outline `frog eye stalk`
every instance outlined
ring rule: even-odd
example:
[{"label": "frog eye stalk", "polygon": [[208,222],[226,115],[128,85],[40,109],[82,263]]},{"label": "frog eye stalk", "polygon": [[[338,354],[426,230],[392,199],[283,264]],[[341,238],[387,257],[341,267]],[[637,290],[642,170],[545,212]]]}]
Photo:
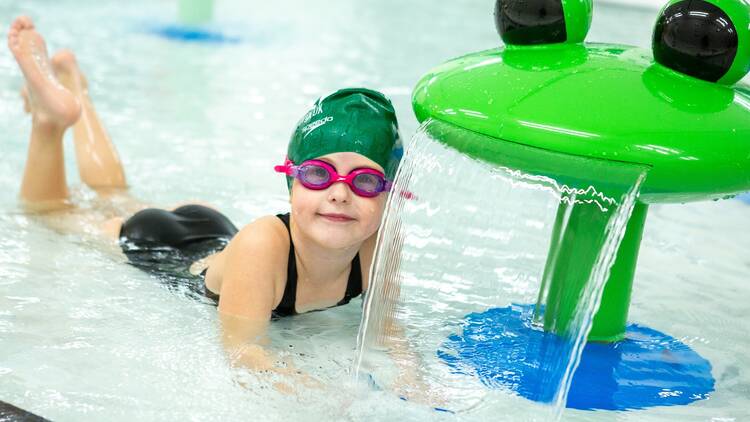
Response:
[{"label": "frog eye stalk", "polygon": [[497,30],[506,44],[511,45],[530,45],[564,43],[579,43],[583,41],[590,27],[593,8],[593,0],[497,0],[495,6],[495,21]]},{"label": "frog eye stalk", "polygon": [[750,68],[750,5],[742,0],[672,0],[662,9],[655,25],[652,44],[654,58],[660,64],[687,75],[710,82],[731,85],[743,78]]}]

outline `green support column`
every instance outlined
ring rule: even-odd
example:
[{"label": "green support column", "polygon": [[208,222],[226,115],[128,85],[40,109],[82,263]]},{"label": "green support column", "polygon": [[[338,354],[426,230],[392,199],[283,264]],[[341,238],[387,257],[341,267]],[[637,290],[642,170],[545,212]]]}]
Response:
[{"label": "green support column", "polygon": [[615,262],[611,268],[610,275],[604,289],[599,309],[593,320],[593,325],[588,337],[590,341],[612,342],[621,340],[624,336],[629,308],[633,281],[644,227],[648,209],[648,205],[641,203],[636,203],[626,229],[625,234],[620,244]]},{"label": "green support column", "polygon": [[[537,309],[538,317],[543,304],[543,323],[545,330],[563,336],[570,334],[569,329],[597,258],[606,238],[606,228],[615,207],[604,213],[594,204],[571,204],[563,202],[559,207],[554,228]],[[610,274],[605,286],[599,310],[595,316],[589,340],[608,342],[621,340],[624,335],[634,272],[648,206],[638,202],[634,208]]]}]

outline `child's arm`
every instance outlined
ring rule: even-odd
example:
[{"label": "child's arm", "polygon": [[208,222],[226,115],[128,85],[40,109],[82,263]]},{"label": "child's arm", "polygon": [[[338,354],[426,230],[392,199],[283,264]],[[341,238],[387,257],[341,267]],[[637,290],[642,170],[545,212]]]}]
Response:
[{"label": "child's arm", "polygon": [[406,331],[402,325],[396,318],[397,306],[400,290],[397,282],[393,282],[394,286],[385,290],[390,297],[385,299],[389,305],[384,320],[381,336],[378,340],[379,344],[385,347],[388,354],[394,362],[398,370],[398,374],[393,383],[392,388],[402,399],[409,400],[428,405],[436,409],[444,410],[447,401],[445,395],[428,382],[428,376],[422,356],[415,350],[407,337]]},{"label": "child's arm", "polygon": [[268,216],[257,220],[246,226],[233,238],[224,251],[225,257],[221,279],[219,313],[261,323],[267,323],[270,319],[272,311],[280,300],[280,295],[277,286],[284,281],[288,248],[288,235],[279,232],[284,228],[279,228],[275,217]]},{"label": "child's arm", "polygon": [[265,334],[269,322],[254,321],[231,315],[220,313],[222,343],[232,366],[246,368],[259,373],[271,373],[280,375],[293,383],[291,385],[285,381],[274,381],[273,386],[279,391],[285,393],[295,393],[295,386],[302,384],[307,387],[321,388],[321,383],[308,375],[298,370],[291,361],[284,359],[265,347],[268,343],[268,339]]},{"label": "child's arm", "polygon": [[[280,231],[275,217],[267,217],[250,224],[241,230],[232,240],[225,250],[227,254],[224,264],[219,304],[219,310],[222,332],[222,342],[232,365],[245,367],[254,371],[272,371],[277,374],[299,378],[306,382],[308,377],[301,376],[290,362],[285,362],[263,346],[268,343],[266,333],[272,311],[278,303],[283,292],[283,280],[278,277],[285,277],[288,252],[288,236],[285,231]],[[275,385],[279,390],[288,391],[289,386]]]},{"label": "child's arm", "polygon": [[[378,332],[377,345],[385,347],[398,369],[398,375],[392,387],[402,398],[414,400],[441,409],[446,400],[438,391],[428,385],[425,380],[424,367],[421,357],[410,345],[403,327],[396,318],[401,293],[400,286],[400,281],[397,276],[385,277],[382,289],[378,290],[384,305],[384,318]],[[375,240],[376,235],[364,243],[360,257],[371,263],[374,256]],[[399,240],[389,247],[400,249],[403,242]],[[394,275],[400,274],[399,268],[396,268],[388,273]],[[368,275],[364,280],[369,286],[369,270]],[[400,240],[400,233],[395,237]]]}]

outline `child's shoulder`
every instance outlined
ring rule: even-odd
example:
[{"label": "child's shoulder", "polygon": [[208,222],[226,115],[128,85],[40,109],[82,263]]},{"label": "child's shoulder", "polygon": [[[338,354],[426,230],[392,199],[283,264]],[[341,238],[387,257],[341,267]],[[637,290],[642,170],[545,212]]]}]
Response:
[{"label": "child's shoulder", "polygon": [[225,258],[219,271],[221,275],[219,308],[221,312],[256,319],[266,319],[281,300],[286,282],[288,256],[290,248],[289,237],[283,222],[275,216],[267,216],[258,219],[244,226],[232,239],[225,250]]},{"label": "child's shoulder", "polygon": [[261,248],[267,251],[279,249],[282,253],[284,249],[288,250],[289,244],[289,234],[283,222],[277,216],[269,215],[257,219],[246,225],[235,235],[231,242],[243,249],[250,248],[254,249]]}]

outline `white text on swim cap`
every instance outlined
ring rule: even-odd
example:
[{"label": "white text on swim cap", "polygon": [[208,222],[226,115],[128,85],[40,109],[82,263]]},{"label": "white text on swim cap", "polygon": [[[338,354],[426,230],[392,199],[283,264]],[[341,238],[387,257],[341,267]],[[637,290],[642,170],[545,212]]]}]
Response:
[{"label": "white text on swim cap", "polygon": [[303,138],[310,134],[312,131],[319,127],[324,125],[325,124],[334,120],[335,119],[331,116],[327,116],[327,117],[315,121],[307,125],[302,128],[303,136]]},{"label": "white text on swim cap", "polygon": [[320,103],[316,102],[313,108],[307,112],[303,118],[304,122],[308,121],[312,118],[322,113],[322,107]]}]

